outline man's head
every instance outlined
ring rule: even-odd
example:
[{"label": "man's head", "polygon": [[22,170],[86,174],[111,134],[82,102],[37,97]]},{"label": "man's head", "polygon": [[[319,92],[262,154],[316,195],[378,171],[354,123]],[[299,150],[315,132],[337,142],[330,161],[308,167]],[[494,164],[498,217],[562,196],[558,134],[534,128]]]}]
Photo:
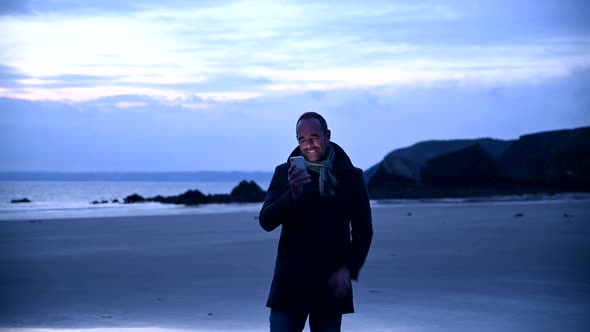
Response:
[{"label": "man's head", "polygon": [[306,112],[299,117],[296,127],[296,132],[298,143],[304,157],[308,160],[313,162],[324,159],[329,148],[330,136],[331,134],[326,121],[320,114],[313,112]]}]

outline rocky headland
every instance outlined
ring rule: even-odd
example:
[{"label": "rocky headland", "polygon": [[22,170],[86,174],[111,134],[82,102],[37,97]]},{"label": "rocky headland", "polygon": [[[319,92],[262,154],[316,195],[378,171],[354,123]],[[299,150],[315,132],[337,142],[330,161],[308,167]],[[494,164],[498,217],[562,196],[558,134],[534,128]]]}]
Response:
[{"label": "rocky headland", "polygon": [[576,129],[544,132],[525,135],[516,140],[501,140],[486,138],[467,140],[437,140],[420,142],[408,147],[392,151],[382,161],[365,171],[365,178],[371,198],[411,198],[458,197],[567,192],[590,192],[590,126]]}]

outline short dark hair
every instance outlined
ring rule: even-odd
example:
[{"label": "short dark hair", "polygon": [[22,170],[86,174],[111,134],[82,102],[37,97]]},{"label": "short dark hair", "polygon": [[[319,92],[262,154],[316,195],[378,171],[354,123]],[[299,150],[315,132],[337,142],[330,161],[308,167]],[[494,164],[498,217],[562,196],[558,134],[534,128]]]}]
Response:
[{"label": "short dark hair", "polygon": [[325,135],[326,134],[328,133],[328,126],[326,121],[323,116],[318,113],[314,112],[306,112],[301,115],[297,121],[296,126],[298,125],[301,120],[306,119],[316,119],[319,121]]}]

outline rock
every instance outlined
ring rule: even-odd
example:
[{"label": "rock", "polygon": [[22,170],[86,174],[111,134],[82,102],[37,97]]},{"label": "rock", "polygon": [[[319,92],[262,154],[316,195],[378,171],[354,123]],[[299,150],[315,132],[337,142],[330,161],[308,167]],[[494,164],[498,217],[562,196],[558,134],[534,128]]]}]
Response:
[{"label": "rock", "polygon": [[167,196],[165,197],[160,195],[149,198],[145,198],[137,194],[135,194],[128,196],[124,199],[124,204],[151,202],[156,202],[164,204],[181,204],[191,206],[213,203],[219,203],[223,204],[230,203],[257,202],[262,202],[266,196],[266,192],[261,189],[255,182],[242,181],[239,185],[232,189],[231,194],[223,194],[205,195],[198,190],[189,190],[180,195],[174,196]]},{"label": "rock", "polygon": [[207,198],[204,194],[197,190],[189,190],[184,193],[178,196],[176,196],[175,201],[174,199],[173,204],[196,205],[207,203]]},{"label": "rock", "polygon": [[369,190],[385,186],[406,186],[419,181],[419,174],[418,167],[409,160],[403,157],[393,156],[389,156],[381,162],[375,171],[373,175],[367,184]]},{"label": "rock", "polygon": [[372,167],[365,172],[365,177],[367,184],[371,182],[372,177],[376,174],[379,167],[396,159],[404,160],[413,166],[417,170],[421,169],[427,161],[438,156],[444,155],[477,144],[483,148],[494,160],[498,160],[502,154],[510,145],[513,141],[508,141],[486,138],[480,139],[467,139],[445,140],[433,140],[420,142],[408,147],[397,149],[387,154],[383,160],[378,164]]},{"label": "rock", "polygon": [[150,202],[151,201],[162,203],[168,203],[166,202],[167,198],[160,195],[155,196],[157,197],[150,198]]},{"label": "rock", "polygon": [[408,181],[419,181],[419,172],[417,166],[408,159],[401,157],[392,156],[384,160],[381,164],[385,173],[393,175],[401,179]]},{"label": "rock", "polygon": [[493,187],[502,180],[498,164],[496,163],[486,151],[477,144],[465,148],[430,159],[424,166],[421,173],[422,178],[425,183],[437,186],[465,187],[470,188]]},{"label": "rock", "polygon": [[17,199],[11,200],[11,203],[31,203],[31,202],[28,198],[24,198],[22,199]]},{"label": "rock", "polygon": [[370,197],[374,199],[395,198],[461,197],[498,195],[519,195],[525,193],[537,193],[548,192],[550,196],[563,192],[590,192],[590,126],[573,129],[550,131],[524,135],[517,140],[506,141],[486,138],[465,140],[426,141],[390,152],[381,162],[366,170],[364,174]]},{"label": "rock", "polygon": [[245,181],[240,182],[237,187],[233,188],[230,195],[233,201],[242,203],[249,202],[260,202],[264,201],[266,194],[253,180],[249,182]]},{"label": "rock", "polygon": [[135,193],[131,195],[130,195],[123,199],[125,204],[142,203],[146,201],[143,197]]},{"label": "rock", "polygon": [[523,185],[544,188],[579,190],[590,190],[590,127],[578,128],[579,129],[553,131],[524,135],[511,145],[501,158],[500,164],[506,176]]}]

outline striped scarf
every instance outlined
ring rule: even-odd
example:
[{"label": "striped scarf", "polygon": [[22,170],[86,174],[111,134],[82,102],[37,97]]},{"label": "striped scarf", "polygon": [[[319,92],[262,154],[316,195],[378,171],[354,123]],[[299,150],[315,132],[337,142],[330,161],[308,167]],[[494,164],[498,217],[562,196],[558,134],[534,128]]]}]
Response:
[{"label": "striped scarf", "polygon": [[309,170],[319,174],[319,186],[320,196],[324,197],[335,196],[335,191],[334,189],[338,182],[336,178],[331,171],[333,167],[333,162],[335,154],[334,149],[330,144],[329,146],[329,151],[327,157],[323,160],[315,162],[311,162],[306,160],[306,165]]}]

